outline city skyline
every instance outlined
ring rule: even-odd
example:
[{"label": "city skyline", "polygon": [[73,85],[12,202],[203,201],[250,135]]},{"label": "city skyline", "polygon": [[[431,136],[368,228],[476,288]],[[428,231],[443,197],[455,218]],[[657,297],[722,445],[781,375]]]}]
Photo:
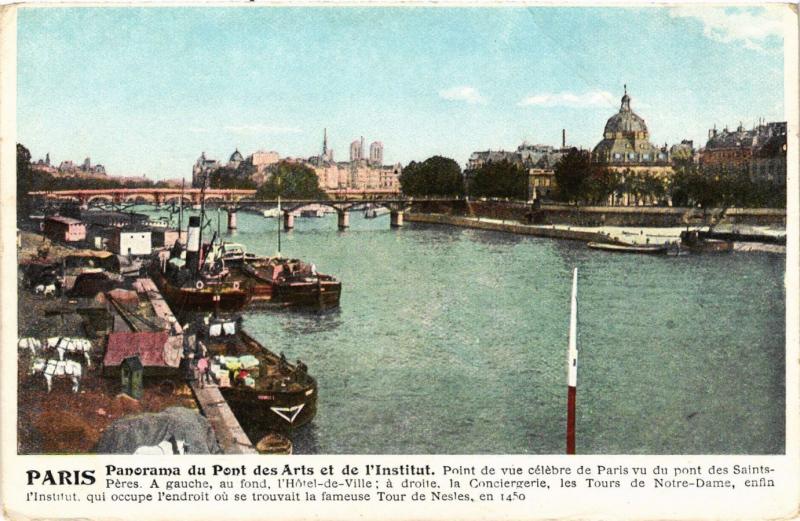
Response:
[{"label": "city skyline", "polygon": [[282,156],[305,157],[321,154],[324,127],[337,161],[348,160],[350,143],[356,139],[383,142],[386,164],[444,155],[464,164],[473,150],[513,149],[523,141],[560,146],[562,128],[566,128],[568,145],[592,148],[602,137],[603,124],[617,109],[626,83],[633,109],[647,121],[654,144],[673,144],[689,138],[702,147],[710,127],[751,127],[757,119],[784,120],[782,6],[742,8],[680,6],[673,8],[349,8],[22,8],[18,17],[18,141],[29,147],[35,160],[49,152],[53,160],[92,158],[104,164],[111,175],[145,175],[153,180],[188,176],[200,152],[224,162],[236,148],[246,155],[261,149],[278,151]]}]

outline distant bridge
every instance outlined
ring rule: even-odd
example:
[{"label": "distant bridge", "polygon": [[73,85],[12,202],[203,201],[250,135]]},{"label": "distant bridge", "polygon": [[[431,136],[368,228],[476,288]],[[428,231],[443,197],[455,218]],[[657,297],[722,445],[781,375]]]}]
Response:
[{"label": "distant bridge", "polygon": [[[350,211],[366,204],[384,207],[389,210],[391,227],[398,227],[403,225],[403,212],[409,209],[415,201],[453,202],[454,198],[407,198],[389,190],[360,191],[356,190],[339,190],[331,193],[333,199],[282,199],[281,206],[284,227],[288,230],[294,228],[294,213],[309,205],[324,205],[332,208],[338,213],[338,229],[348,229]],[[82,207],[88,207],[91,202],[104,202],[117,204],[132,202],[160,205],[182,200],[193,205],[200,205],[202,197],[202,190],[198,188],[110,188],[100,189],[42,191],[29,192],[28,195],[48,200],[61,200],[78,202]],[[228,229],[236,229],[236,212],[243,208],[253,208],[276,207],[279,201],[255,199],[256,190],[236,189],[205,189],[205,203],[211,206],[223,206],[228,213]]]},{"label": "distant bridge", "polygon": [[[128,202],[140,202],[158,205],[173,202],[177,202],[181,199],[190,204],[201,204],[201,188],[175,188],[118,188],[41,191],[29,192],[29,195],[52,200],[71,200],[77,202],[82,206],[87,206],[94,201],[98,201],[118,204]],[[370,200],[402,197],[397,190],[391,189],[338,189],[325,191],[333,200]],[[210,203],[236,203],[245,198],[254,198],[256,189],[220,189],[206,188],[205,193],[205,202]]]},{"label": "distant bridge", "polygon": [[[82,206],[87,206],[94,201],[99,201],[118,204],[128,202],[140,202],[158,205],[182,200],[190,204],[201,204],[201,188],[107,188],[105,189],[90,189],[41,191],[29,192],[29,195],[50,200],[64,200],[77,202]],[[205,202],[226,203],[235,203],[246,197],[253,197],[257,190],[237,189],[205,189]]]}]

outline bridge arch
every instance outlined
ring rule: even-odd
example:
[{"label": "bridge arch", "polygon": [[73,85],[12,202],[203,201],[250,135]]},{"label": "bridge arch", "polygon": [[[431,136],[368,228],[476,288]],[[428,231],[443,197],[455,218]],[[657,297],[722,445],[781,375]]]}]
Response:
[{"label": "bridge arch", "polygon": [[140,203],[138,202],[152,203],[156,202],[156,196],[151,193],[138,193],[125,196],[123,199],[124,202],[133,202]]},{"label": "bridge arch", "polygon": [[175,194],[171,194],[163,197],[163,203],[169,203],[176,202],[176,203],[182,199],[185,204],[192,204],[192,198],[188,195]]},{"label": "bridge arch", "polygon": [[[91,196],[86,199],[86,204],[90,203],[94,201],[105,201],[110,203],[114,202],[113,196],[109,194],[100,194]],[[77,198],[71,197],[70,199],[78,200]]]}]

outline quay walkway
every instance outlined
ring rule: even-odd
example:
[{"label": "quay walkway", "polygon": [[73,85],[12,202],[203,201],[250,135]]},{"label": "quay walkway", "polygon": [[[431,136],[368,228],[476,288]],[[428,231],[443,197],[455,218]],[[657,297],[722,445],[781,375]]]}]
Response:
[{"label": "quay walkway", "polygon": [[221,448],[225,454],[259,454],[244,431],[225,400],[215,384],[207,384],[201,388],[199,381],[193,381],[190,385],[204,414],[211,424]]}]

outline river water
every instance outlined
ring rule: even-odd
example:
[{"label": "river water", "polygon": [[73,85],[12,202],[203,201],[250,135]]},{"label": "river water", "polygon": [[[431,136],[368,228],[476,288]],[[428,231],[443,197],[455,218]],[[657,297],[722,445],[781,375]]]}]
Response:
[{"label": "river water", "polygon": [[[673,257],[625,255],[589,250],[583,243],[413,223],[391,231],[387,216],[368,220],[353,212],[349,231],[337,232],[335,215],[296,220],[296,230],[282,234],[282,254],[314,262],[320,272],[334,274],[343,281],[341,310],[320,314],[284,311],[245,312],[245,328],[274,352],[283,351],[290,360],[302,359],[319,382],[318,415],[313,423],[294,436],[295,452],[333,454],[562,454],[565,446],[566,400],[566,354],[572,267],[579,268],[577,451],[592,454],[783,454],[785,438],[785,256],[750,253]],[[277,220],[239,212],[239,231],[225,237],[261,255],[277,252]]]}]

